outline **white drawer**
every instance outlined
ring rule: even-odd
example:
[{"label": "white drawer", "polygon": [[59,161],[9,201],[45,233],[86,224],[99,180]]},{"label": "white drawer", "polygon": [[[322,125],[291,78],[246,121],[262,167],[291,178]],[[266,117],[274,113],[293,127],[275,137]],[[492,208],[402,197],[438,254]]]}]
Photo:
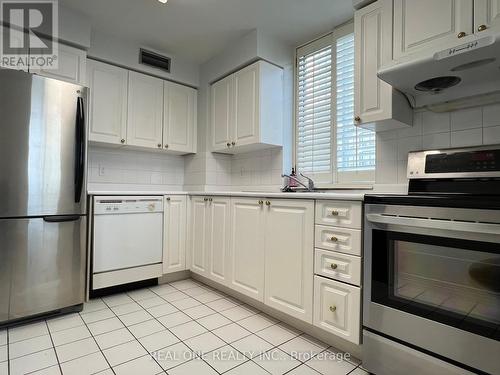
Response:
[{"label": "white drawer", "polygon": [[314,276],[314,311],[313,324],[316,326],[356,344],[360,344],[361,310],[361,289],[347,284],[335,281],[318,276]]},{"label": "white drawer", "polygon": [[361,202],[344,201],[318,200],[316,203],[316,224],[328,225],[361,229],[362,217],[362,207]]},{"label": "white drawer", "polygon": [[338,252],[361,256],[361,230],[326,226],[320,225],[315,225],[315,247]]},{"label": "white drawer", "polygon": [[361,276],[361,258],[357,256],[343,254],[320,249],[315,249],[315,261],[314,272],[316,274],[344,282],[358,286],[360,286]]}]

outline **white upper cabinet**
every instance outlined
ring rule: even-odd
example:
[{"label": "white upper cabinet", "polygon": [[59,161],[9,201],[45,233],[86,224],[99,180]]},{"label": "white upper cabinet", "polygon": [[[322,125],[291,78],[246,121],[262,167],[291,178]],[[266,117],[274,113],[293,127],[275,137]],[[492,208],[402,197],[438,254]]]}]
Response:
[{"label": "white upper cabinet", "polygon": [[412,111],[405,97],[399,92],[395,90],[387,83],[379,79],[377,74],[380,67],[392,61],[392,40],[393,36],[392,21],[393,9],[392,0],[380,0],[355,12],[355,124],[360,126],[378,130],[387,130],[412,125]]},{"label": "white upper cabinet", "polygon": [[399,60],[416,53],[428,51],[435,52],[459,44],[461,39],[473,33],[473,18],[474,7],[473,0],[394,0],[394,59]]},{"label": "white upper cabinet", "polygon": [[[27,46],[24,43],[24,32],[19,30],[0,25],[0,37],[2,41],[4,38],[9,39],[9,46],[16,48],[22,48],[22,53],[27,55],[29,54]],[[7,66],[0,64],[0,68],[5,68],[23,71],[28,71],[30,67],[26,66],[17,65],[12,67],[7,65]]]},{"label": "white upper cabinet", "polygon": [[313,288],[314,230],[314,201],[287,199],[289,200],[267,200],[264,209],[266,211],[265,232],[265,304],[296,318],[312,324],[313,316]]},{"label": "white upper cabinet", "polygon": [[229,253],[230,239],[230,199],[221,197],[211,197],[207,199],[209,204],[207,228],[209,234],[207,251],[208,255],[208,272],[207,277],[222,284],[228,283],[228,263],[227,258]]},{"label": "white upper cabinet", "polygon": [[93,60],[87,60],[87,83],[90,89],[89,106],[89,141],[95,142],[119,145],[125,144],[126,140],[127,114],[127,96],[128,70]]},{"label": "white upper cabinet", "polygon": [[163,146],[165,150],[181,153],[192,153],[196,152],[196,135],[197,113],[197,90],[189,87],[165,81],[164,85],[163,134]]},{"label": "white upper cabinet", "polygon": [[213,84],[211,90],[212,106],[211,110],[212,144],[212,151],[230,153],[244,152],[283,145],[283,70],[275,65],[262,61],[258,61]]},{"label": "white upper cabinet", "polygon": [[163,268],[163,274],[185,270],[186,268],[185,260],[186,248],[186,213],[187,197],[183,195],[173,195],[165,197],[164,212]]},{"label": "white upper cabinet", "polygon": [[231,128],[232,120],[233,86],[234,76],[229,76],[213,84],[211,91],[211,112],[212,134],[212,151],[225,150],[231,146]]},{"label": "white upper cabinet", "polygon": [[481,36],[489,32],[489,30],[493,27],[497,28],[500,27],[500,0],[474,0],[474,32]]},{"label": "white upper cabinet", "polygon": [[163,148],[162,139],[163,117],[163,80],[136,72],[129,71],[128,94],[128,114],[127,137],[127,145],[159,149]]},{"label": "white upper cabinet", "polygon": [[57,69],[34,68],[30,68],[30,72],[42,75],[51,78],[62,80],[76,84],[80,84],[84,85],[86,80],[86,51],[59,43],[58,46],[58,65]]}]

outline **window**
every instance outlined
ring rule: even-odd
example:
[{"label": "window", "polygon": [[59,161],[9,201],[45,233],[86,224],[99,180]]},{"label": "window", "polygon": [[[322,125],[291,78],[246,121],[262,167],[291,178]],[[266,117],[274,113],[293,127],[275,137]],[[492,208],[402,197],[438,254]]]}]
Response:
[{"label": "window", "polygon": [[374,180],[375,158],[375,133],[355,126],[354,120],[354,40],[353,25],[349,24],[323,37],[297,49],[296,110],[296,166],[299,171],[312,176],[318,183],[329,184],[336,183],[369,182]]}]

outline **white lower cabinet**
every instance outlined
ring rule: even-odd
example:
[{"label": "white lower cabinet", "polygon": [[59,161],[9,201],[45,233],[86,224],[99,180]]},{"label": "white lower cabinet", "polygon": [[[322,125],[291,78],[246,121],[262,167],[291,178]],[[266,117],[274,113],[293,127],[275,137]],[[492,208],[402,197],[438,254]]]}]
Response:
[{"label": "white lower cabinet", "polygon": [[314,276],[314,313],[313,324],[316,326],[356,344],[360,344],[361,294],[361,288],[328,279],[318,276]]},{"label": "white lower cabinet", "polygon": [[313,285],[313,263],[314,251],[313,247],[314,229],[314,201],[289,199],[285,200],[271,200],[265,208],[265,231],[264,235],[265,243],[265,303],[274,308],[298,319],[312,323]]},{"label": "white lower cabinet", "polygon": [[358,256],[349,255],[321,249],[315,249],[315,261],[314,272],[316,274],[344,282],[358,286],[360,286],[361,278],[361,258]]},{"label": "white lower cabinet", "polygon": [[264,301],[264,272],[265,258],[263,233],[264,229],[264,211],[263,204],[259,204],[262,200],[255,198],[233,198],[231,204],[231,242],[229,258],[229,287],[243,294],[262,302]]},{"label": "white lower cabinet", "polygon": [[189,269],[193,272],[205,276],[208,274],[208,230],[207,226],[208,220],[208,207],[207,198],[197,196],[193,196],[190,200],[189,225],[189,252],[188,256],[189,260]]},{"label": "white lower cabinet", "polygon": [[187,197],[182,195],[174,195],[165,197],[164,210],[164,220],[163,263],[163,274],[174,272],[181,271],[186,269],[185,259],[186,249],[186,220],[187,212],[186,207],[187,201]]}]

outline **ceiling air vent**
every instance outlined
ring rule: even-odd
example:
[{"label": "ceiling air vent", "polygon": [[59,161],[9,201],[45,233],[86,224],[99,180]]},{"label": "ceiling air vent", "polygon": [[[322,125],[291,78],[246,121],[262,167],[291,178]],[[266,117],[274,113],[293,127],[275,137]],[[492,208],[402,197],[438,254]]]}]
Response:
[{"label": "ceiling air vent", "polygon": [[164,56],[158,54],[144,49],[140,49],[140,53],[139,60],[140,63],[146,65],[161,69],[169,73],[171,69],[171,58]]}]

